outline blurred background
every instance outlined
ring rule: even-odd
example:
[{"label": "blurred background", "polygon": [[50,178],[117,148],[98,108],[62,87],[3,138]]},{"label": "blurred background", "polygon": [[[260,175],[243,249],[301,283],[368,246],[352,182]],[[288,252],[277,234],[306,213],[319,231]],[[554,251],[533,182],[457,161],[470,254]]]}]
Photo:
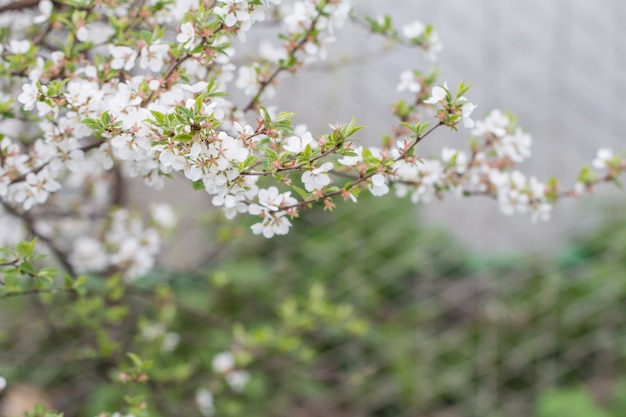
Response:
[{"label": "blurred background", "polygon": [[[454,199],[418,206],[394,198],[368,199],[359,205],[341,204],[335,214],[313,209],[296,222],[289,236],[268,241],[250,235],[249,225],[225,221],[204,209],[210,206],[209,197],[175,182],[164,192],[148,196],[142,186],[142,200],[172,200],[181,217],[181,231],[163,251],[169,255],[161,270],[136,285],[166,284],[185,307],[165,321],[181,338],[174,350],[160,352],[156,342],[128,329],[142,329],[161,318],[169,299],[134,304],[142,321],[126,323],[113,339],[140,352],[151,352],[159,369],[153,393],[163,398],[155,415],[198,415],[192,397],[197,387],[208,386],[215,397],[215,416],[436,417],[626,417],[626,194],[613,186],[602,187],[595,196],[559,203],[549,224],[530,224],[530,218],[502,216],[492,201]],[[416,19],[434,24],[445,47],[439,58],[440,81],[474,83],[467,97],[477,105],[476,119],[495,108],[513,112],[534,138],[533,157],[521,168],[544,179],[553,175],[573,185],[581,165],[591,162],[599,146],[626,149],[626,3],[618,0],[488,1],[356,0],[358,14],[390,13],[399,27]],[[348,121],[352,116],[368,127],[360,137],[373,145],[395,124],[389,106],[399,98],[395,88],[402,70],[431,66],[419,51],[398,47],[388,50],[384,41],[351,24],[332,47],[328,62],[281,81],[276,102],[280,109],[300,112],[295,121],[308,124],[314,133],[325,133],[328,123]],[[93,415],[116,404],[100,363],[92,358],[78,363],[58,360],[82,349],[89,334],[75,329],[83,323],[77,317],[65,339],[62,331],[51,344],[31,323],[0,321],[7,349],[0,353],[0,362],[15,378],[45,388],[71,415]],[[209,370],[215,353],[234,347],[254,357],[246,366],[251,380],[241,392],[231,389]],[[421,149],[422,154],[438,153],[442,146],[466,147],[469,132],[436,134]],[[27,303],[3,301],[6,315],[33,314]],[[210,323],[184,309],[222,318]],[[180,367],[191,362],[195,368],[185,374]],[[33,344],[41,347],[40,351],[22,349]]]}]

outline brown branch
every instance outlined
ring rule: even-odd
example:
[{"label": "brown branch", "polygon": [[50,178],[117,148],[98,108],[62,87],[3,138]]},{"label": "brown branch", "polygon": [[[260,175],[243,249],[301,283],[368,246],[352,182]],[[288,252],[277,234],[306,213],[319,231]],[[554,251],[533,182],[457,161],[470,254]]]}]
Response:
[{"label": "brown branch", "polygon": [[[319,197],[302,201],[292,205],[281,207],[276,212],[280,212],[295,208],[303,207],[314,203],[321,200],[325,200],[329,198],[351,190],[355,188],[360,184],[366,181],[378,173],[376,170],[370,173],[360,177],[356,180],[353,183],[348,189],[340,189],[332,192],[326,193]],[[411,149],[412,149],[420,142],[438,128],[444,124],[440,122],[431,128],[422,135],[415,138],[411,145],[399,156],[393,160],[396,162],[406,158]]]},{"label": "brown branch", "polygon": [[304,167],[310,165],[315,162],[333,153],[339,149],[340,145],[338,144],[333,147],[323,152],[319,155],[313,158],[306,162],[291,166],[284,166],[279,168],[274,171],[242,171],[240,175],[261,176],[269,176],[281,172],[296,170],[299,170]]},{"label": "brown branch", "polygon": [[16,264],[20,261],[17,259],[16,259],[12,261],[8,261],[6,262],[0,263],[0,267],[4,267],[13,266],[18,265]]},{"label": "brown branch", "polygon": [[[167,82],[167,81],[173,74],[178,68],[181,65],[192,55],[187,53],[180,57],[175,61],[174,61],[166,73],[163,79]],[[144,106],[151,102],[155,95],[156,91],[153,91],[142,101],[141,105]]]},{"label": "brown branch", "polygon": [[[33,174],[37,174],[47,166],[49,165],[52,160],[51,160],[41,165],[26,173],[20,175],[10,181],[9,185],[25,181],[27,176],[32,173]],[[84,152],[87,152],[93,149],[97,148],[105,142],[103,141],[97,141],[87,145],[86,145],[78,149]]]},{"label": "brown branch", "polygon": [[69,261],[69,257],[67,253],[57,246],[53,239],[37,231],[34,225],[34,220],[28,212],[21,213],[9,204],[1,200],[0,202],[5,210],[10,214],[23,220],[28,231],[31,235],[46,244],[53,253],[59,262],[70,276],[75,276],[76,274],[73,267]]},{"label": "brown branch", "polygon": [[57,293],[61,292],[70,293],[76,293],[76,289],[72,288],[34,288],[32,289],[23,290],[12,292],[8,292],[0,294],[0,298],[5,298],[21,296],[26,296],[42,294],[51,293]]},{"label": "brown branch", "polygon": [[25,9],[32,8],[38,6],[40,0],[22,0],[18,1],[15,1],[0,7],[0,14],[11,11],[17,11]]}]

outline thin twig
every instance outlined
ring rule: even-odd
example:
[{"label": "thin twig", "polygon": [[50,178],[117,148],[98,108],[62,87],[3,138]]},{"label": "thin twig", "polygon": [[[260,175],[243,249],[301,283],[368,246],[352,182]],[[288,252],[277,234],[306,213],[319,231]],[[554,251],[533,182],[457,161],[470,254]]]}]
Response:
[{"label": "thin twig", "polygon": [[11,2],[0,7],[0,14],[11,11],[17,11],[29,8],[34,8],[39,4],[39,0],[19,0],[21,1]]},{"label": "thin twig", "polygon": [[[26,173],[20,175],[16,177],[9,182],[9,185],[25,181],[27,176],[30,174],[37,174],[47,166],[52,160],[49,161]],[[97,148],[105,142],[103,141],[97,141],[95,142],[84,146],[78,149],[84,152],[87,152],[93,149]]]},{"label": "thin twig", "polygon": [[[378,173],[377,171],[373,171],[373,172],[358,178],[353,183],[346,191],[344,188],[328,193],[326,193],[319,197],[302,201],[292,205],[281,207],[276,212],[280,212],[295,208],[303,207],[321,200],[325,200],[329,198],[351,190],[360,184],[366,181]],[[412,144],[399,156],[393,161],[395,162],[404,159],[408,155],[409,151],[415,147],[420,142],[435,130],[444,125],[441,122],[432,127],[422,135],[415,138]]]},{"label": "thin twig", "polygon": [[72,288],[68,288],[62,287],[64,288],[35,288],[23,290],[12,292],[7,292],[0,294],[0,298],[5,298],[22,296],[26,296],[42,294],[59,293],[75,293],[76,289]]},{"label": "thin twig", "polygon": [[0,202],[6,211],[10,214],[23,220],[29,234],[46,244],[69,275],[74,277],[76,274],[74,268],[69,261],[69,255],[58,246],[53,239],[37,231],[34,225],[34,220],[28,212],[21,213],[9,204],[1,200]]}]

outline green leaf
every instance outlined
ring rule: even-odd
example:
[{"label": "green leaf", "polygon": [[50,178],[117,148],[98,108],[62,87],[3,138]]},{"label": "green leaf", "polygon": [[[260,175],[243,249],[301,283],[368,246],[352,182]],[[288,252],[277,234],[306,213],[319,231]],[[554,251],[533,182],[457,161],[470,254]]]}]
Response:
[{"label": "green leaf", "polygon": [[276,118],[276,122],[287,122],[291,123],[291,122],[293,118],[297,113],[293,112],[282,112],[278,114]]},{"label": "green leaf", "polygon": [[261,113],[265,122],[271,122],[271,118],[269,113],[267,110],[264,106],[259,106],[260,108]]},{"label": "green leaf", "polygon": [[160,112],[153,110],[150,111],[154,118],[157,123],[162,126],[165,125],[166,125],[167,119],[166,115]]},{"label": "green leaf", "polygon": [[454,98],[458,100],[461,97],[465,95],[465,93],[471,89],[472,85],[467,85],[462,81],[457,87],[457,91],[456,98]]},{"label": "green leaf", "polygon": [[308,194],[305,190],[297,186],[293,185],[292,188],[294,191],[304,199],[306,199]]},{"label": "green leaf", "polygon": [[127,355],[131,360],[136,368],[141,369],[143,362],[137,354],[130,352],[128,352]]},{"label": "green leaf", "polygon": [[182,133],[175,135],[172,139],[172,140],[177,141],[190,141],[194,138],[193,137],[191,134],[187,133]]},{"label": "green leaf", "polygon": [[87,282],[89,277],[85,275],[81,275],[74,281],[73,281],[71,286],[76,289],[77,289],[84,286]]},{"label": "green leaf", "polygon": [[96,119],[90,118],[86,118],[81,121],[81,123],[93,130],[99,131],[104,129],[104,127],[100,121]]},{"label": "green leaf", "polygon": [[59,268],[49,267],[44,267],[38,271],[37,275],[41,277],[47,277],[52,278],[56,276],[60,273],[60,269]]},{"label": "green leaf", "polygon": [[19,256],[23,258],[29,258],[33,256],[34,246],[35,241],[34,240],[30,242],[23,241],[19,242],[16,247],[16,250]]},{"label": "green leaf", "polygon": [[421,136],[426,132],[430,125],[429,122],[420,122],[415,125],[415,132],[417,136]]}]

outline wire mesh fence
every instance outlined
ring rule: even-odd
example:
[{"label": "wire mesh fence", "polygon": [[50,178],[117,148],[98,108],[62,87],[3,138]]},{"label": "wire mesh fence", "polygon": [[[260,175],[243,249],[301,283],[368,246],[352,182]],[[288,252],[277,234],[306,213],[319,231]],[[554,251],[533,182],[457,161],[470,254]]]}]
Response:
[{"label": "wire mesh fence", "polygon": [[369,324],[365,336],[329,341],[313,338],[308,341],[319,354],[307,377],[323,385],[316,394],[295,400],[303,415],[400,416],[549,416],[540,407],[547,394],[559,387],[583,386],[599,404],[610,404],[624,372],[624,258],[619,233],[624,223],[612,224],[612,232],[604,230],[577,241],[555,257],[532,255],[506,259],[479,256],[426,226],[410,226],[411,218],[404,205],[382,207],[373,203],[370,210],[346,208],[337,221],[318,213],[306,218],[299,233],[268,255],[276,267],[270,274],[282,283],[269,285],[278,304],[282,293],[306,293],[308,287],[321,282],[333,303],[346,303],[355,307],[358,316]]}]

